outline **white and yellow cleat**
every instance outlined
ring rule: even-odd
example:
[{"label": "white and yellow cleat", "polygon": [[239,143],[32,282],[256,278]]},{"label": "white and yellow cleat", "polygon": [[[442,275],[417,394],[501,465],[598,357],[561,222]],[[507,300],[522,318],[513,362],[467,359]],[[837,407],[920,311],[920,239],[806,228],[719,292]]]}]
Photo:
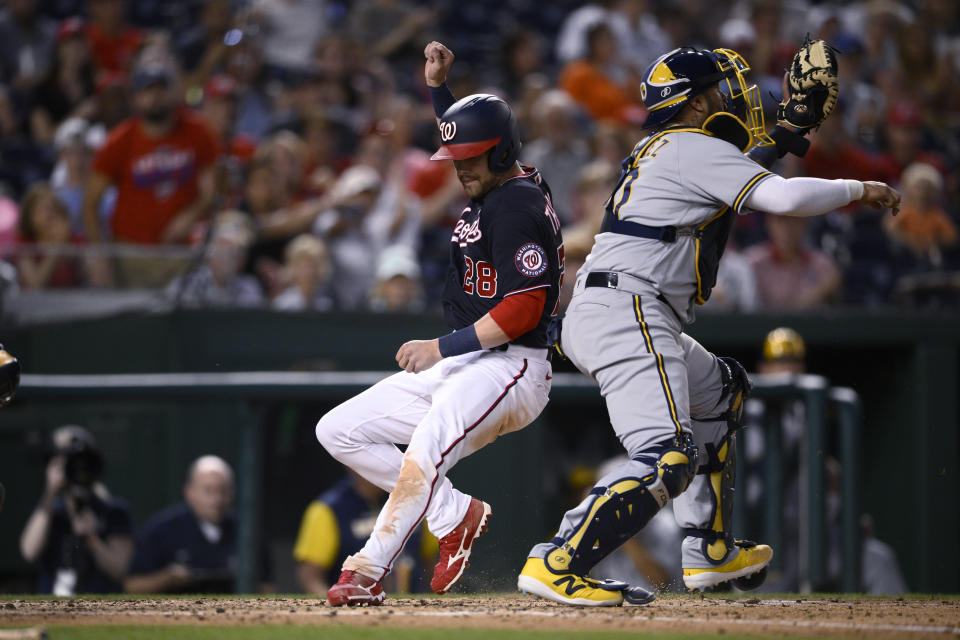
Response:
[{"label": "white and yellow cleat", "polygon": [[[736,584],[747,578],[765,570],[773,556],[773,549],[765,544],[744,543],[744,541],[737,541],[736,547],[739,552],[724,564],[707,568],[683,568],[683,581],[688,590],[702,590],[714,587],[728,581],[740,579]],[[760,586],[758,581],[755,586]],[[748,584],[749,580],[743,583]]]},{"label": "white and yellow cleat", "polygon": [[522,593],[535,595],[562,604],[576,606],[620,606],[624,600],[620,590],[627,584],[612,581],[604,582],[570,573],[555,573],[548,568],[543,558],[529,557],[518,578],[518,588]]}]

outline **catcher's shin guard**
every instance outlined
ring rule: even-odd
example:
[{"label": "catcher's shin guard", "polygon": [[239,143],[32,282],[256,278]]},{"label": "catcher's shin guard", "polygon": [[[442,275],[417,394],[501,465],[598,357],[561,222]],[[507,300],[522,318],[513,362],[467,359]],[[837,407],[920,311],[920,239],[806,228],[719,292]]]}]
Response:
[{"label": "catcher's shin guard", "polygon": [[703,419],[706,420],[714,420],[725,419],[731,431],[742,426],[742,416],[747,398],[753,386],[744,367],[732,357],[717,357],[720,367],[723,386],[723,392],[727,408],[725,412],[717,417]]},{"label": "catcher's shin guard", "polygon": [[627,464],[653,471],[639,477],[627,476],[595,486],[588,498],[584,515],[567,538],[557,537],[551,542],[555,547],[545,558],[546,567],[557,573],[568,572],[584,576],[601,560],[644,527],[666,502],[683,492],[692,480],[697,466],[697,451],[689,435],[685,434],[639,456]]},{"label": "catcher's shin guard", "polygon": [[709,516],[703,519],[694,527],[685,527],[685,535],[701,538],[703,556],[711,563],[721,564],[734,543],[731,530],[734,494],[736,459],[736,432],[741,425],[743,410],[752,385],[743,366],[732,357],[718,357],[722,386],[722,396],[718,404],[719,414],[704,418],[694,416],[694,436],[703,459],[694,484],[705,486],[693,488],[688,498],[704,504],[708,495],[712,507]]},{"label": "catcher's shin guard", "polygon": [[701,539],[703,557],[713,564],[722,564],[729,551],[735,545],[731,531],[734,495],[736,456],[735,450],[736,431],[728,431],[718,444],[706,443],[704,447],[707,463],[698,469],[698,475],[707,475],[707,487],[714,507],[705,528],[685,528],[684,535],[690,537],[696,537]]},{"label": "catcher's shin guard", "polygon": [[676,501],[674,507],[678,522],[684,527],[683,559],[684,583],[690,589],[709,588],[731,580],[740,588],[754,588],[762,582],[772,554],[770,547],[733,539],[732,524],[736,459],[736,433],[740,426],[743,409],[751,384],[743,367],[731,358],[718,358],[723,385],[723,394],[718,405],[719,412],[707,418],[694,416],[692,427],[695,441],[705,460],[687,492]]}]

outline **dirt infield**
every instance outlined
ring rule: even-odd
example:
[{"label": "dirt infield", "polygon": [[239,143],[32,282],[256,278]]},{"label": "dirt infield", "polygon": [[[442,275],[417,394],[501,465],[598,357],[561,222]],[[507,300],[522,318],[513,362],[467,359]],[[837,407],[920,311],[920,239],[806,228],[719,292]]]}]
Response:
[{"label": "dirt infield", "polygon": [[202,597],[154,599],[37,599],[0,601],[0,626],[120,624],[129,625],[351,625],[393,627],[469,627],[491,629],[530,629],[576,631],[654,631],[678,633],[760,634],[770,636],[898,637],[915,638],[960,636],[960,598],[946,597],[881,599],[849,597],[811,597],[739,598],[691,595],[664,596],[647,606],[592,609],[566,607],[520,595],[481,596],[448,596],[441,598],[398,597],[388,599],[384,607],[329,608],[324,600],[299,597]]}]

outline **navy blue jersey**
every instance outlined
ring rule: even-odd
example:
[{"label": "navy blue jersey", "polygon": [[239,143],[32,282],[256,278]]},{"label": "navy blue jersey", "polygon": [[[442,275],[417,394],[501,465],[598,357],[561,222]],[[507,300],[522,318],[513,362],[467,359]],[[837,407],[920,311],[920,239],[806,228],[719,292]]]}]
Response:
[{"label": "navy blue jersey", "polygon": [[[39,558],[38,593],[53,593],[59,570],[71,570],[76,572],[75,593],[120,593],[123,586],[100,568],[86,543],[81,537],[74,535],[70,517],[62,497],[58,498],[52,508],[48,533],[43,550]],[[133,536],[133,526],[129,508],[124,500],[113,497],[102,499],[94,493],[89,504],[97,519],[97,535],[105,541],[114,536]]]},{"label": "navy blue jersey", "polygon": [[551,317],[556,314],[564,261],[560,224],[550,200],[549,190],[536,169],[524,167],[524,173],[509,179],[489,192],[481,199],[471,199],[461,215],[451,239],[451,265],[445,285],[442,300],[445,320],[452,329],[459,329],[473,324],[508,296],[541,288],[546,289],[546,302],[538,326],[511,342],[525,346],[543,349],[547,346],[546,331]]},{"label": "navy blue jersey", "polygon": [[[234,591],[237,567],[237,525],[235,516],[231,513],[226,514],[220,524],[220,538],[215,541],[208,540],[204,535],[197,518],[186,503],[180,503],[157,513],[147,521],[137,538],[136,548],[130,569],[131,574],[150,574],[165,568],[175,562],[190,568],[192,581],[174,590],[186,593],[221,593]],[[269,581],[271,572],[265,546],[260,546],[258,559],[258,576],[261,581]]]}]

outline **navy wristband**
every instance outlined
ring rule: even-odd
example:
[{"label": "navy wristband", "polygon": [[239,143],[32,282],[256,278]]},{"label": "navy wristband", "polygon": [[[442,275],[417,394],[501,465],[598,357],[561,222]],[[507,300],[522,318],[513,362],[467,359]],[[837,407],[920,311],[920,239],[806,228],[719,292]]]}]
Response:
[{"label": "navy wristband", "polygon": [[442,336],[438,340],[439,351],[442,357],[448,357],[481,350],[482,348],[476,333],[474,325],[470,325],[464,328]]},{"label": "navy wristband", "polygon": [[427,85],[436,116],[439,120],[448,108],[455,103],[456,99],[445,82],[438,87],[434,87]]}]

